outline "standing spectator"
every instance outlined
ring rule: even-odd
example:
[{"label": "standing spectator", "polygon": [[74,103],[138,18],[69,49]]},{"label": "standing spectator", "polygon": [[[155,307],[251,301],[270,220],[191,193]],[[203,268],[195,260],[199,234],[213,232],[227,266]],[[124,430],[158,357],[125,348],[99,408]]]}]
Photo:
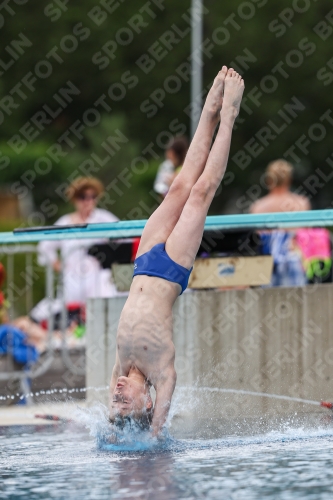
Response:
[{"label": "standing spectator", "polygon": [[311,208],[309,200],[306,197],[290,192],[293,168],[291,164],[281,158],[277,160],[269,163],[266,172],[266,184],[269,191],[269,194],[258,200],[251,205],[250,210],[251,213],[265,213],[276,212],[301,211],[310,210]]},{"label": "standing spectator", "polygon": [[188,148],[188,142],[186,138],[182,136],[176,137],[169,143],[165,153],[165,161],[159,166],[154,185],[154,190],[164,198],[168,191],[175,177],[180,170],[183,164]]},{"label": "standing spectator", "polygon": [[[75,302],[85,304],[87,297],[111,297],[117,294],[116,288],[113,282],[110,269],[102,269],[97,259],[87,254],[88,248],[97,243],[101,243],[106,240],[86,239],[73,239],[58,241],[43,241],[38,246],[40,265],[51,263],[55,271],[59,272],[63,265],[63,291],[66,304]],[[118,218],[113,214],[103,209],[96,208],[98,197],[104,192],[104,187],[98,179],[91,177],[78,177],[69,185],[66,195],[75,207],[75,211],[60,218],[55,224],[59,226],[86,223],[117,222]],[[59,259],[58,251],[61,251],[62,263]]]},{"label": "standing spectator", "polygon": [[[269,232],[261,232],[261,236],[263,249],[263,253],[272,254],[274,263],[271,286],[301,286],[306,284],[307,280],[305,271],[302,262],[302,255],[296,244],[295,238],[297,231],[278,230]],[[254,202],[250,208],[250,213],[290,212],[288,211],[303,211],[311,209],[310,202],[306,197],[290,192],[293,168],[291,164],[282,159],[270,162],[266,171],[266,183],[269,190],[269,194]]]}]

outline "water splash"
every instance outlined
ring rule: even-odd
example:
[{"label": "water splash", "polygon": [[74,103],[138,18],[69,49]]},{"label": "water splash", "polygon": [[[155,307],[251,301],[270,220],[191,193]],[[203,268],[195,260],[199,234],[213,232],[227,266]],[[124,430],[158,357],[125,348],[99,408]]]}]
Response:
[{"label": "water splash", "polygon": [[[151,434],[147,431],[143,431],[136,426],[135,421],[131,420],[127,421],[122,429],[110,423],[108,419],[109,415],[108,408],[101,403],[97,403],[88,409],[79,408],[76,412],[76,420],[87,428],[94,439],[99,450],[115,452],[123,451],[126,452],[134,452],[153,451],[171,449],[182,449],[182,441],[173,439],[168,432],[174,418],[178,414],[184,409],[184,392],[186,395],[192,392],[221,393],[238,394],[269,398],[279,400],[285,400],[305,404],[319,406],[319,402],[295,397],[267,393],[235,389],[208,387],[197,387],[181,386],[176,389],[169,414],[163,439],[159,440],[152,438]],[[190,398],[186,403],[186,410],[195,415],[198,415],[198,402],[197,398]],[[205,440],[204,447],[211,446],[213,442],[225,445],[225,440],[217,439],[219,440]],[[272,434],[269,439],[281,439],[282,434]],[[187,439],[186,441],[186,448],[191,441]],[[237,443],[243,442],[238,439]],[[257,438],[253,438],[255,443]]]},{"label": "water splash", "polygon": [[284,422],[281,428],[271,430],[255,435],[229,435],[221,436],[211,439],[186,438],[186,439],[173,438],[166,428],[161,439],[153,438],[149,432],[138,429],[133,422],[129,423],[120,430],[108,421],[108,409],[103,404],[99,403],[88,409],[79,408],[76,412],[76,419],[90,431],[90,435],[94,438],[96,446],[100,451],[117,453],[122,452],[161,452],[170,451],[178,453],[198,450],[219,450],[223,448],[248,446],[307,440],[313,438],[324,439],[333,438],[333,432],[332,427],[319,425],[309,428],[303,425],[295,427],[292,422]]},{"label": "water splash", "polygon": [[140,429],[135,420],[131,419],[126,420],[122,428],[120,428],[108,421],[108,410],[106,406],[101,403],[97,403],[89,408],[78,408],[75,413],[76,422],[84,426],[88,429],[90,434],[94,439],[99,450],[113,452],[123,451],[124,452],[132,452],[154,451],[164,449],[173,441],[166,429],[161,439],[152,438],[150,431],[144,431]]},{"label": "water splash", "polygon": [[[321,402],[312,400],[276,394],[238,389],[210,387],[204,387],[196,385],[194,386],[178,386],[174,394],[168,418],[166,423],[168,427],[170,427],[174,418],[178,416],[182,417],[184,416],[184,412],[189,415],[195,415],[197,420],[200,416],[204,418],[207,416],[206,405],[202,411],[202,403],[201,406],[201,411],[199,407],[200,401],[197,397],[187,397],[193,394],[198,395],[203,392],[205,395],[214,393],[221,394],[226,394],[241,395],[255,397],[289,401],[297,403],[306,404],[319,407]],[[289,422],[295,417],[296,414],[288,417]],[[260,415],[257,420],[259,422],[264,415]],[[219,417],[223,418],[223,414],[219,413]],[[239,424],[235,422],[235,429]],[[184,400],[186,400],[186,406],[184,406]]]},{"label": "water splash", "polygon": [[[87,428],[94,440],[98,449],[102,451],[115,452],[138,452],[164,450],[181,450],[185,442],[187,448],[193,440],[186,439],[182,445],[182,440],[176,440],[171,437],[168,432],[174,418],[177,414],[182,416],[182,410],[186,409],[191,415],[199,415],[198,406],[198,398],[191,397],[186,399],[186,405],[184,409],[184,396],[193,393],[206,393],[231,394],[266,398],[289,401],[316,406],[321,404],[317,401],[276,394],[238,389],[194,386],[180,386],[176,388],[163,438],[159,440],[153,438],[149,432],[138,429],[133,421],[126,424],[122,430],[109,422],[108,408],[100,403],[96,403],[90,408],[77,408],[72,415],[76,423]],[[48,396],[52,399],[58,394],[69,396],[74,393],[85,392],[89,389],[98,392],[109,390],[107,385],[99,387],[86,387],[78,389],[55,389],[44,391],[38,391],[32,395],[37,396]],[[210,446],[214,443],[225,446],[225,439],[210,440],[205,438],[204,443],[200,443],[200,448]],[[271,435],[269,439],[282,439],[282,435]],[[239,436],[238,432],[238,443],[243,442]],[[8,399],[7,396],[0,399]]]}]

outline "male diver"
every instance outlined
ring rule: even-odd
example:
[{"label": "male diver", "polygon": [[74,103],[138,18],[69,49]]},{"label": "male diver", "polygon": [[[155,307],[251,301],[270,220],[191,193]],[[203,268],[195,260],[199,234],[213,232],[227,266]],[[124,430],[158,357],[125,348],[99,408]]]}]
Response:
[{"label": "male diver", "polygon": [[[206,99],[197,129],[185,159],[183,166],[162,203],[150,217],[144,229],[134,264],[134,275],[128,298],[122,311],[118,327],[116,360],[110,384],[110,421],[118,423],[131,416],[143,428],[151,427],[153,436],[158,436],[166,420],[176,382],[176,374],[174,366],[175,350],[172,338],[172,307],[178,296],[186,289],[193,264],[203,236],[204,225],[208,210],[226,170],[234,122],[238,114],[245,83],[237,72],[224,66],[215,79]],[[151,385],[156,389],[156,399],[154,409],[150,393]],[[212,147],[211,143],[215,129],[220,120],[219,129]]]}]

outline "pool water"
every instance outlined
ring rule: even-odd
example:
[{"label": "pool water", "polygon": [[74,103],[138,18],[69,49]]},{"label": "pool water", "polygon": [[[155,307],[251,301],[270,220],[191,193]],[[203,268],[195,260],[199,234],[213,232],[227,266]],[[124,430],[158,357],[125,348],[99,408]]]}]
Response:
[{"label": "pool water", "polygon": [[85,428],[68,425],[0,428],[0,485],[1,499],[151,499],[157,500],[186,499],[201,499],[246,500],[271,498],[276,499],[333,499],[333,430],[331,426],[312,428],[290,428],[283,431],[271,431],[264,434],[238,437],[234,435],[213,439],[181,439],[169,438],[165,443],[144,451],[124,451],[99,448],[95,438]]}]

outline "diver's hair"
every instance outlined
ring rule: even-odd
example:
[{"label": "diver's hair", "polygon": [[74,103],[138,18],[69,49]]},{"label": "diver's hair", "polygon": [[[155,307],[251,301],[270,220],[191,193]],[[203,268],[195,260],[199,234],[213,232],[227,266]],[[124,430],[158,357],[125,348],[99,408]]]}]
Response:
[{"label": "diver's hair", "polygon": [[269,163],[266,170],[265,178],[268,189],[270,190],[280,186],[290,186],[292,178],[293,168],[292,164],[282,159],[278,159]]},{"label": "diver's hair", "polygon": [[142,431],[146,431],[149,430],[152,422],[153,414],[153,408],[145,411],[138,415],[131,415],[123,417],[119,415],[109,418],[109,422],[114,425],[119,429],[123,430],[126,426],[130,428]]}]

